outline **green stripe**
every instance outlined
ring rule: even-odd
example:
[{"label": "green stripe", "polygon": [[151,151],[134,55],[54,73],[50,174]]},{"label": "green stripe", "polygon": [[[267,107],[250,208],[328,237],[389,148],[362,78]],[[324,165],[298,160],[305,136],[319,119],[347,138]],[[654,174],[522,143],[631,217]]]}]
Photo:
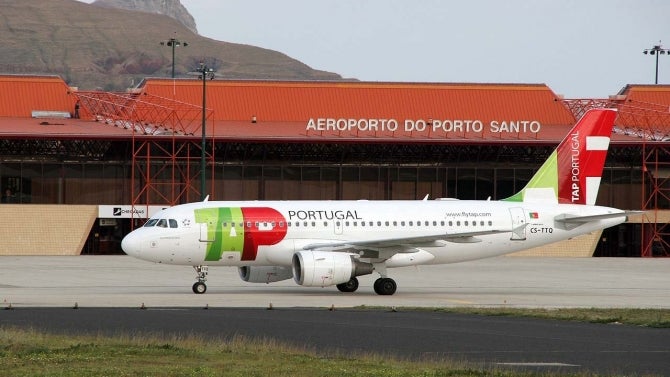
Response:
[{"label": "green stripe", "polygon": [[555,195],[558,195],[558,170],[557,151],[555,150],[522,190],[510,197],[502,200],[516,202],[522,202],[524,199],[526,189],[531,188],[553,188]]},{"label": "green stripe", "polygon": [[223,252],[236,251],[241,254],[243,250],[244,240],[244,234],[243,219],[241,208],[222,208],[206,208],[194,210],[195,220],[197,224],[207,224],[207,239],[211,241],[206,243],[206,250],[205,261],[217,261],[221,259]]}]

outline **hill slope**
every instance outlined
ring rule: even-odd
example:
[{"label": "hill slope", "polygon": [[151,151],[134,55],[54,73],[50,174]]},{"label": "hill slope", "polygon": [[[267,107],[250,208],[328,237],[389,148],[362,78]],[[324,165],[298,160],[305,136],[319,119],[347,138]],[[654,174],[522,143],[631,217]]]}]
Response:
[{"label": "hill slope", "polygon": [[188,42],[188,47],[178,47],[176,51],[176,76],[181,76],[197,67],[200,61],[215,69],[219,76],[226,78],[301,80],[338,80],[342,78],[337,74],[315,70],[304,64],[281,53],[252,46],[217,41],[197,35],[177,21],[167,16],[120,9],[104,8],[71,0],[0,0],[0,45],[3,49],[0,59],[0,73],[41,74],[58,74],[71,85],[85,89],[102,88],[108,90],[122,90],[137,83],[147,76],[170,77],[172,53],[171,48],[162,46],[158,43],[177,35],[179,39]]},{"label": "hill slope", "polygon": [[141,11],[150,13],[166,15],[179,21],[194,33],[198,34],[195,20],[185,7],[181,4],[180,0],[95,0],[92,4],[103,7]]}]

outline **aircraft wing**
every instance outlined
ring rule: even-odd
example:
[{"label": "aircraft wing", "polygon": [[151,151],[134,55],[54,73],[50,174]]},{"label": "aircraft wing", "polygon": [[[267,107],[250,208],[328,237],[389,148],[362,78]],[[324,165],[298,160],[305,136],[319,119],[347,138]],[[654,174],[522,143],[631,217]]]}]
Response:
[{"label": "aircraft wing", "polygon": [[478,236],[510,232],[509,230],[486,230],[484,231],[479,231],[455,233],[443,233],[418,237],[402,237],[360,241],[350,240],[335,242],[314,243],[303,246],[303,250],[343,251],[356,251],[377,250],[384,249],[385,252],[392,248],[397,253],[412,253],[417,251],[417,248],[423,248],[444,246],[444,242],[465,243],[472,243],[481,242]]}]

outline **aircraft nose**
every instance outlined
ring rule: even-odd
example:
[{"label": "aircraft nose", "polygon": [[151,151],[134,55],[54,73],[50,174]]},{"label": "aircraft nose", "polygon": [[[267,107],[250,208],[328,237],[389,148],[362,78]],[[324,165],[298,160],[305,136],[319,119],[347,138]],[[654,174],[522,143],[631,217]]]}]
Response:
[{"label": "aircraft nose", "polygon": [[136,232],[132,232],[127,235],[122,239],[121,246],[122,250],[128,255],[135,257],[139,257],[141,249],[141,242]]}]

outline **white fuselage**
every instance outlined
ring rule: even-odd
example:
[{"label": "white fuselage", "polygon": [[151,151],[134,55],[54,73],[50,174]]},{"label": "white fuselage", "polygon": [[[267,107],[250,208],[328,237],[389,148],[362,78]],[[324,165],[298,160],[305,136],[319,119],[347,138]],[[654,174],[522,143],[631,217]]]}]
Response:
[{"label": "white fuselage", "polygon": [[425,200],[421,201],[268,201],[198,202],[169,208],[157,214],[144,227],[136,229],[123,240],[123,249],[128,254],[141,259],[166,264],[240,266],[291,266],[294,253],[308,249],[328,250],[330,244],[333,252],[348,252],[359,255],[362,260],[394,267],[423,264],[452,263],[501,255],[552,243],[622,223],[626,216],[587,222],[574,227],[566,227],[554,220],[558,215],[589,216],[623,212],[613,208],[594,206],[495,201]]}]

